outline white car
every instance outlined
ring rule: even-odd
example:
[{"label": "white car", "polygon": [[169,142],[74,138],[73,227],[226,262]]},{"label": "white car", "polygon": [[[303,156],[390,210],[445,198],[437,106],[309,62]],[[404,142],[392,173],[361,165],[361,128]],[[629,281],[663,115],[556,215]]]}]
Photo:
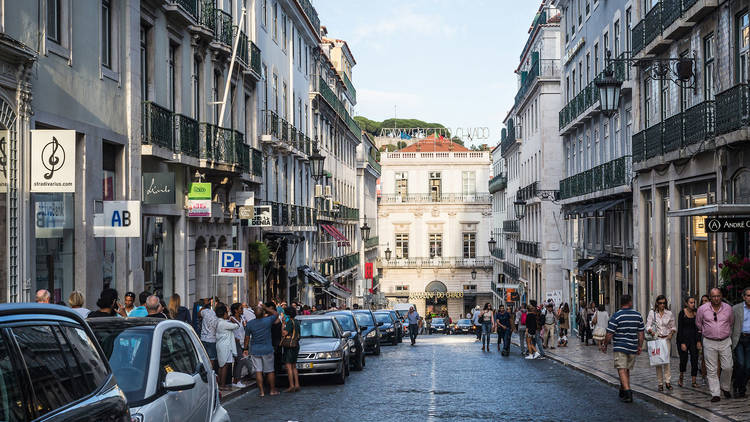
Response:
[{"label": "white car", "polygon": [[222,422],[229,421],[228,413],[220,404],[217,381],[209,359],[203,346],[192,327],[180,321],[149,318],[92,318],[87,320],[107,357],[118,384],[125,393],[133,422],[146,422],[156,421],[165,422]]}]

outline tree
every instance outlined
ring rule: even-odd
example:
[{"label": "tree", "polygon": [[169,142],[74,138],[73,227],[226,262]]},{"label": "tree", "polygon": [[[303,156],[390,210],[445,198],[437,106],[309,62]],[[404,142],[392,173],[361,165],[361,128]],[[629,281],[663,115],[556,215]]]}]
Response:
[{"label": "tree", "polygon": [[405,141],[398,141],[397,145],[397,149],[401,149],[406,147],[407,145]]}]

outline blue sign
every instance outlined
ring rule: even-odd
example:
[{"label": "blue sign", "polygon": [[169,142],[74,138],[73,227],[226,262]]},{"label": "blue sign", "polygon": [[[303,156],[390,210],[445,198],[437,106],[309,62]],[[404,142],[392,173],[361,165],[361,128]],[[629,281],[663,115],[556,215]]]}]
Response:
[{"label": "blue sign", "polygon": [[239,277],[245,275],[244,268],[244,251],[230,250],[219,250],[219,262],[218,275],[223,276],[228,276]]}]

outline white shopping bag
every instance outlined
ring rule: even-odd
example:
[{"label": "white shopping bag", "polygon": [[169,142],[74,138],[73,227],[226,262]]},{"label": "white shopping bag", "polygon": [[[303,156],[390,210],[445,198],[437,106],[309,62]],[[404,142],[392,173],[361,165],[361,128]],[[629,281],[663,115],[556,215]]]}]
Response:
[{"label": "white shopping bag", "polygon": [[669,363],[670,359],[667,340],[663,339],[655,339],[657,340],[647,341],[650,363],[651,366],[661,365]]}]

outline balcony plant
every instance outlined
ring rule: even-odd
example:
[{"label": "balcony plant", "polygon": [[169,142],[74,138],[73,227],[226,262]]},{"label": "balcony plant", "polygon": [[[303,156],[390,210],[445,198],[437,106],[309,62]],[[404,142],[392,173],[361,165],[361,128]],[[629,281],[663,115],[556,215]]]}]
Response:
[{"label": "balcony plant", "polygon": [[740,301],[742,292],[745,288],[750,287],[750,258],[746,257],[741,257],[736,254],[732,254],[729,258],[719,265],[720,270],[721,286],[725,292],[727,299],[732,303],[736,303]]},{"label": "balcony plant", "polygon": [[253,265],[259,265],[264,266],[268,261],[270,256],[270,252],[266,244],[262,242],[254,242],[249,244],[248,259],[249,263]]}]

